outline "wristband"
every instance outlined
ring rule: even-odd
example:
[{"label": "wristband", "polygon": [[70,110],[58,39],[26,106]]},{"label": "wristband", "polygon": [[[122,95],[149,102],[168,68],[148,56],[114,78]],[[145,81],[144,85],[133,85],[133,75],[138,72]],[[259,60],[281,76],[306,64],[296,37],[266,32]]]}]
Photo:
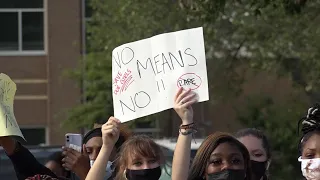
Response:
[{"label": "wristband", "polygon": [[179,133],[182,135],[186,135],[184,136],[188,135],[192,134],[192,135],[196,133],[198,131],[196,130],[192,128],[193,129],[185,129],[185,131],[180,131],[183,129],[179,129]]},{"label": "wristband", "polygon": [[180,125],[180,129],[186,129],[184,130],[188,129],[192,129],[196,126],[195,125],[194,123],[189,123],[191,124],[184,125]]}]

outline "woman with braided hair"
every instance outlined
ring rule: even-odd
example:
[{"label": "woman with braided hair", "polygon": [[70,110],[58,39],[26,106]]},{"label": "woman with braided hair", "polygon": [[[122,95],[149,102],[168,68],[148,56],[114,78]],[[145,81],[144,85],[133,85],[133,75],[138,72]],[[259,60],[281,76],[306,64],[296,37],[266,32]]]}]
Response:
[{"label": "woman with braided hair", "polygon": [[309,108],[307,115],[300,120],[299,123],[299,127],[301,122],[302,128],[301,127],[302,136],[299,145],[300,156],[298,160],[301,162],[301,170],[304,177],[308,180],[320,180],[320,105],[318,104],[317,104],[313,107]]}]

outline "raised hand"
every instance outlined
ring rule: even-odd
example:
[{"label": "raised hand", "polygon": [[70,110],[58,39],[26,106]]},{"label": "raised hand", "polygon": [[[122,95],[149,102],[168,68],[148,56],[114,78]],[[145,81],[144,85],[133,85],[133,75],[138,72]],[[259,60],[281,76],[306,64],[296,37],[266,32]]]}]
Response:
[{"label": "raised hand", "polygon": [[110,117],[108,121],[101,127],[102,131],[102,133],[103,145],[108,146],[114,146],[117,141],[118,140],[120,131],[119,130],[119,126],[121,122],[117,119],[113,117]]},{"label": "raised hand", "polygon": [[185,125],[192,123],[193,123],[193,110],[191,105],[197,102],[197,100],[196,93],[192,92],[189,88],[189,90],[184,90],[183,88],[179,88],[179,89],[175,96],[174,101],[174,109],[181,119],[182,120],[182,124]]}]

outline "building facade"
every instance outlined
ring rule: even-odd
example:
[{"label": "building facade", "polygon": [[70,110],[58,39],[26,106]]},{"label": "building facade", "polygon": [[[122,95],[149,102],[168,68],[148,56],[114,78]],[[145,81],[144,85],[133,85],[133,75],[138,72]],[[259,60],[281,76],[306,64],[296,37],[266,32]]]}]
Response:
[{"label": "building facade", "polygon": [[0,5],[0,20],[3,24],[0,30],[0,72],[4,73],[10,76],[17,85],[17,90],[14,103],[14,110],[17,121],[29,145],[33,145],[44,144],[49,145],[62,144],[64,141],[64,134],[69,130],[61,127],[62,122],[65,117],[63,112],[80,103],[80,91],[75,82],[63,76],[64,72],[77,66],[81,56],[81,0],[75,0],[1,0]]}]

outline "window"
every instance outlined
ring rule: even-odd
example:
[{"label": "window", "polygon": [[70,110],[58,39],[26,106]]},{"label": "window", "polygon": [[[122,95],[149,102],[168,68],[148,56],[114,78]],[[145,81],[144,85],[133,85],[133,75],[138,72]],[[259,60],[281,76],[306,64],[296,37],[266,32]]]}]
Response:
[{"label": "window", "polygon": [[43,0],[0,0],[0,20],[3,25],[0,30],[0,54],[5,52],[6,53],[11,52],[15,53],[20,52],[20,53],[29,52],[44,52],[44,15]]},{"label": "window", "polygon": [[90,0],[85,0],[85,16],[87,20],[90,20],[91,16],[92,18],[93,10],[90,3],[91,3]]},{"label": "window", "polygon": [[29,1],[23,0],[1,0],[0,6],[0,10],[2,8],[43,8],[43,0],[27,0]]},{"label": "window", "polygon": [[27,141],[24,145],[37,145],[46,144],[46,129],[44,128],[21,128],[21,131],[23,135]]}]

